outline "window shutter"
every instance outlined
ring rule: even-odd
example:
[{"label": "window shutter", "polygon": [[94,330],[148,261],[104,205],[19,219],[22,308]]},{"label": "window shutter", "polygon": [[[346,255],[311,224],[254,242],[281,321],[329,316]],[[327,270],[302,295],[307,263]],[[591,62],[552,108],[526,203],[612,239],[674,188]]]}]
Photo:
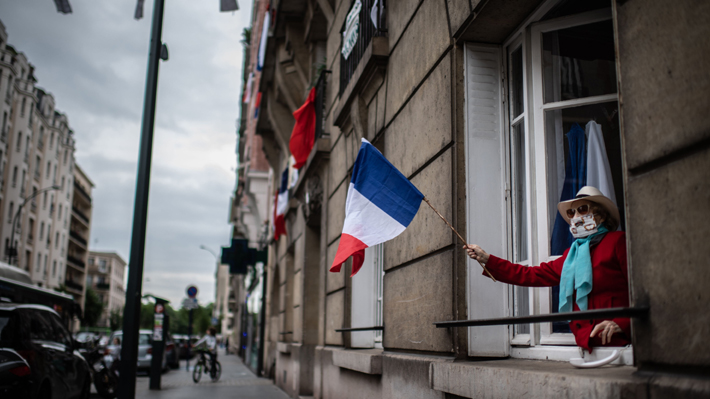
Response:
[{"label": "window shutter", "polygon": [[[478,244],[489,253],[506,257],[506,208],[504,162],[504,146],[502,129],[501,82],[501,62],[500,49],[496,47],[465,45],[465,95],[467,203],[467,238],[469,243]],[[468,319],[480,319],[509,316],[508,287],[501,282],[496,283],[481,274],[482,269],[475,260],[468,258]],[[469,356],[503,357],[509,355],[509,335],[508,326],[469,327]]]},{"label": "window shutter", "polygon": [[[373,248],[366,248],[363,265],[359,273],[352,277],[351,314],[351,328],[375,326],[375,308],[377,300],[376,296],[374,267],[375,257]],[[360,331],[351,333],[351,346],[354,348],[373,348],[375,341],[375,331]]]}]

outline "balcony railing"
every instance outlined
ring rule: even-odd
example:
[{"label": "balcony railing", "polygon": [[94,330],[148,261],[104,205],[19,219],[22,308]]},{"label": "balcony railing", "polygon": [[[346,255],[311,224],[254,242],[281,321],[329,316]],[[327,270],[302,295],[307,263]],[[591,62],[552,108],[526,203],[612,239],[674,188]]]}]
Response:
[{"label": "balcony railing", "polygon": [[73,256],[69,255],[67,255],[67,260],[73,264],[83,269],[84,267],[85,269],[85,262],[82,260]]},{"label": "balcony railing", "polygon": [[[387,36],[385,9],[383,3],[385,1],[377,1],[378,10],[376,14],[378,18],[377,28],[370,17],[374,1],[376,0],[362,0],[362,7],[359,14],[359,27],[357,40],[352,51],[347,59],[341,53],[340,62],[340,84],[339,93],[342,95],[356,69],[372,38],[378,36]],[[340,31],[343,32],[347,22],[347,18]]]},{"label": "balcony railing", "polygon": [[82,285],[70,280],[65,280],[65,285],[66,287],[80,292],[83,291],[83,287]]},{"label": "balcony railing", "polygon": [[39,150],[43,150],[44,146],[44,140],[39,140],[37,145],[37,149]]},{"label": "balcony railing", "polygon": [[36,213],[37,208],[37,204],[36,201],[33,200],[30,204],[30,209],[32,213]]},{"label": "balcony railing", "polygon": [[91,203],[91,196],[78,184],[77,184],[75,180],[74,184],[74,188],[79,192],[84,195],[85,199],[90,203]]},{"label": "balcony railing", "polygon": [[96,283],[96,288],[102,290],[108,290],[110,288],[110,284],[108,283]]},{"label": "balcony railing", "polygon": [[38,169],[34,175],[34,180],[38,182],[40,181],[41,176],[39,172],[39,171]]},{"label": "balcony railing", "polygon": [[76,215],[86,223],[88,224],[89,222],[89,218],[81,211],[76,207],[74,206],[72,206],[72,210],[76,213]]},{"label": "balcony railing", "polygon": [[28,234],[27,239],[27,243],[28,245],[32,245],[33,243],[33,236],[32,234]]},{"label": "balcony railing", "polygon": [[87,240],[78,233],[74,231],[70,231],[70,236],[76,240],[81,243],[85,246],[87,245]]}]

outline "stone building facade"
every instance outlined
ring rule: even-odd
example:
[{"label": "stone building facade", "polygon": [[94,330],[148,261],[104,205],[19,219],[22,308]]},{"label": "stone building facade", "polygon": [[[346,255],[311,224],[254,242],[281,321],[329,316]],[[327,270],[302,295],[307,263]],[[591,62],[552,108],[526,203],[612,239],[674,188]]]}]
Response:
[{"label": "stone building facade", "polygon": [[105,305],[102,315],[96,326],[105,327],[109,327],[111,323],[109,319],[112,313],[116,313],[123,314],[125,302],[125,296],[124,277],[127,264],[116,252],[108,252],[90,251],[88,254],[88,271],[86,279],[86,285],[94,290]]},{"label": "stone building facade", "polygon": [[[52,289],[65,288],[83,308],[84,301],[85,257],[82,262],[72,262],[70,258],[72,228],[74,221],[73,215],[77,167],[74,157],[75,140],[66,115],[56,110],[54,96],[36,85],[35,69],[24,54],[8,44],[8,34],[0,21],[0,115],[2,122],[0,137],[0,242],[4,261],[18,266],[30,273],[33,283],[39,286]],[[87,216],[82,221],[86,230],[84,247],[88,247],[89,220]],[[78,172],[81,177],[91,184],[84,172]]]},{"label": "stone building facade", "polygon": [[[255,1],[248,71],[254,72],[251,101],[243,107],[244,136],[257,134],[271,171],[266,206],[273,221],[273,195],[290,163],[289,140],[294,123],[292,113],[304,102],[312,86],[318,87],[316,144],[289,191],[287,235],[269,243],[264,313],[263,371],[292,397],[338,398],[579,397],[706,397],[710,392],[710,352],[702,341],[710,323],[710,304],[706,293],[708,246],[701,243],[710,230],[698,213],[710,200],[710,113],[710,76],[706,68],[710,45],[710,6],[704,2],[517,0],[421,0],[411,1],[335,0],[269,1]],[[601,129],[610,177],[607,191],[621,210],[627,245],[631,307],[649,310],[646,317],[632,319],[632,348],[626,348],[613,368],[577,370],[567,362],[580,354],[564,324],[546,323],[437,328],[435,322],[551,314],[557,310],[553,288],[518,288],[490,281],[465,254],[457,237],[425,203],[406,231],[395,239],[366,251],[364,269],[350,279],[350,260],[340,273],[328,273],[340,241],[351,170],[363,137],[377,147],[471,243],[518,263],[535,265],[557,257],[551,241],[570,148],[566,133],[574,129]],[[343,42],[356,39],[351,53],[343,54]],[[348,29],[349,14],[359,21],[359,27]],[[611,349],[598,349],[593,357],[605,357]]]}]

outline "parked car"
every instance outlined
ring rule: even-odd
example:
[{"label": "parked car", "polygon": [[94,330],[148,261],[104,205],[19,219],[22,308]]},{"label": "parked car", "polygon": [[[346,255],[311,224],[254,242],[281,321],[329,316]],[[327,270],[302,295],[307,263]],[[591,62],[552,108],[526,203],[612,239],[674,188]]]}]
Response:
[{"label": "parked car", "polygon": [[[176,346],[178,350],[179,359],[188,359],[188,336],[184,334],[176,334],[172,336],[174,340]],[[194,335],[191,338],[191,344],[194,345],[200,338]],[[194,357],[195,354],[192,350],[190,353],[190,358]]]},{"label": "parked car", "polygon": [[[3,355],[17,363],[17,358],[11,355],[15,352],[25,361],[28,369],[23,368],[18,362],[20,369],[14,368],[9,371],[14,375],[23,374],[23,378],[14,389],[26,389],[28,394],[18,397],[60,399],[77,397],[89,398],[91,379],[88,364],[77,350],[78,346],[56,312],[48,307],[39,305],[0,303],[0,346],[4,350]],[[17,397],[2,395],[2,397]]]},{"label": "parked car", "polygon": [[26,360],[15,351],[9,348],[0,348],[0,397],[5,398],[22,398],[29,397],[31,384],[31,370]]},{"label": "parked car", "polygon": [[[139,330],[137,369],[144,371],[149,370],[151,366],[152,356],[153,332],[150,330]],[[123,340],[123,331],[114,331],[110,337],[106,349],[106,353],[110,353],[116,355],[120,355],[121,347]],[[167,369],[167,351],[163,351],[162,368],[163,370]]]},{"label": "parked car", "polygon": [[179,368],[179,359],[178,355],[179,349],[176,345],[174,339],[169,333],[167,339],[165,343],[165,352],[166,362],[168,366],[174,369]]}]

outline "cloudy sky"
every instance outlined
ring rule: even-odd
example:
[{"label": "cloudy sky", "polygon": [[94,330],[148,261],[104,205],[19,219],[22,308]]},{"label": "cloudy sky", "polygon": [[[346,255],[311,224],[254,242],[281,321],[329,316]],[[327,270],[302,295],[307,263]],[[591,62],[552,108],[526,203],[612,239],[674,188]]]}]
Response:
[{"label": "cloudy sky", "polygon": [[[187,284],[196,284],[200,291],[198,298],[202,303],[214,301],[214,256],[198,247],[203,244],[215,252],[229,243],[228,211],[230,194],[234,187],[236,162],[235,147],[243,55],[241,36],[251,17],[251,3],[239,1],[241,9],[237,12],[219,13],[219,0],[180,0],[166,2],[162,39],[168,45],[170,60],[160,64],[145,258],[143,292],[167,297],[175,305],[182,301]],[[0,0],[0,18],[8,31],[8,43],[25,54],[34,66],[38,86],[53,94],[59,111],[66,113],[76,138],[76,161],[94,182],[92,227],[90,246],[92,250],[115,251],[127,261],[129,257],[140,131],[153,1],[145,1],[144,20],[133,20],[136,0],[70,0],[73,14],[57,14],[53,0]]]}]

